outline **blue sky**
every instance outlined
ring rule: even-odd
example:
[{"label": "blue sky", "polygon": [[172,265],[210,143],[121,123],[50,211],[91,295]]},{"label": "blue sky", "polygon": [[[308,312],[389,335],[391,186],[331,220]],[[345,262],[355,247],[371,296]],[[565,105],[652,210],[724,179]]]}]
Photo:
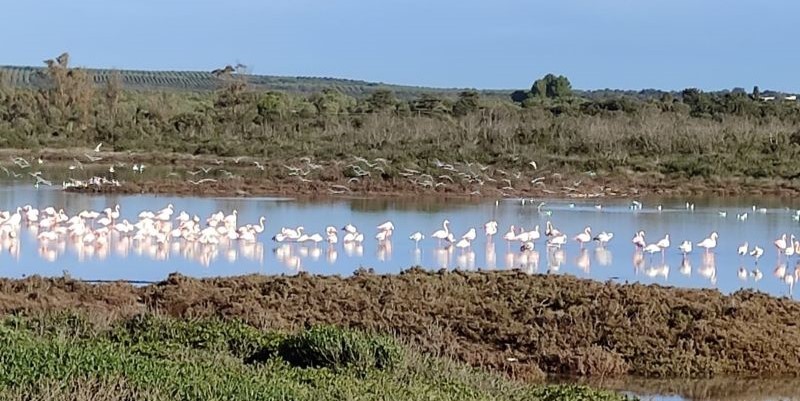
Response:
[{"label": "blue sky", "polygon": [[672,89],[695,87],[709,90],[758,85],[762,88],[800,92],[800,0],[549,0],[290,0],[251,1],[237,0],[103,0],[41,0],[7,2],[0,16],[0,64],[35,65],[66,50],[78,66],[129,69],[209,70],[230,63],[243,62],[257,74],[326,76],[439,87],[528,88],[534,79],[549,72],[567,75],[575,88]]}]

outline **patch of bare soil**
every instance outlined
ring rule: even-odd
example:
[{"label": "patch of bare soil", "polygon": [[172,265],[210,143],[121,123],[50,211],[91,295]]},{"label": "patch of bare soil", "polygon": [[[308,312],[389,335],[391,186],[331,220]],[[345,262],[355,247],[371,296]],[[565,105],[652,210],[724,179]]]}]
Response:
[{"label": "patch of bare soil", "polygon": [[526,377],[541,377],[541,372],[598,377],[634,375],[656,377],[704,377],[734,375],[800,375],[800,303],[744,290],[727,297],[715,290],[678,289],[634,284],[602,283],[565,276],[529,275],[519,272],[428,272],[415,268],[398,275],[377,275],[361,270],[351,277],[299,275],[295,276],[249,276],[200,280],[174,274],[159,284],[139,287],[119,283],[92,285],[65,279],[0,280],[0,311],[31,313],[64,309],[86,311],[108,320],[146,312],[163,313],[177,318],[218,317],[243,320],[257,327],[290,330],[317,324],[332,324],[391,333],[418,345],[426,352],[446,355],[468,363]]}]

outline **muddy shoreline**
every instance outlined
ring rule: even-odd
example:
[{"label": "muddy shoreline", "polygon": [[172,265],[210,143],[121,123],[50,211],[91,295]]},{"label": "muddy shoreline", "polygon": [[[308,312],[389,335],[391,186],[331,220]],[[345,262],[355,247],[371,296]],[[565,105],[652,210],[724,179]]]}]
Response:
[{"label": "muddy shoreline", "polygon": [[[319,162],[320,169],[306,176],[291,173],[295,166],[302,166],[305,160],[259,160],[248,157],[223,157],[160,153],[102,152],[95,153],[90,149],[74,148],[70,149],[21,150],[0,149],[0,160],[10,160],[14,157],[23,157],[32,161],[41,157],[45,162],[44,166],[63,168],[80,161],[87,169],[93,167],[107,169],[111,164],[126,172],[118,174],[121,186],[107,185],[68,189],[73,192],[115,194],[163,194],[205,196],[286,196],[307,198],[326,197],[362,197],[367,196],[457,198],[558,198],[581,199],[608,198],[639,198],[649,196],[734,196],[738,195],[791,197],[800,195],[800,181],[729,177],[677,177],[661,174],[629,171],[571,172],[554,169],[521,170],[513,173],[496,167],[483,174],[486,180],[458,181],[454,172],[442,171],[420,175],[434,178],[424,181],[405,172],[408,168],[398,168],[392,173],[355,177],[348,175],[344,163],[339,161]],[[171,173],[160,177],[142,176],[128,173],[129,166],[142,162],[150,168],[172,169]],[[211,168],[211,173],[192,175],[190,169]],[[94,162],[88,160],[87,154],[102,159]],[[256,161],[264,168],[256,168]]]},{"label": "muddy shoreline", "polygon": [[331,324],[390,333],[419,346],[425,352],[441,355],[522,378],[541,379],[547,374],[593,377],[649,377],[800,376],[800,324],[800,303],[745,290],[726,296],[715,290],[694,290],[632,284],[602,283],[565,276],[529,275],[519,272],[428,272],[413,268],[398,275],[377,275],[361,270],[351,277],[299,275],[295,276],[249,276],[207,279],[195,279],[175,274],[157,284],[138,287],[123,283],[89,284],[70,279],[32,277],[21,280],[0,279],[0,309],[5,313],[39,313],[59,310],[80,311],[105,321],[151,312],[182,318],[213,317],[240,319],[258,328],[292,330],[317,324]]}]

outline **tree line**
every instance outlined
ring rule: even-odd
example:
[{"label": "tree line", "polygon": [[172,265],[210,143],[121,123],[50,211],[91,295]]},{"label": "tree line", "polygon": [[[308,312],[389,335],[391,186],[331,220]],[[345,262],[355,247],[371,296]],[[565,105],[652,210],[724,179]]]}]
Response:
[{"label": "tree line", "polygon": [[427,93],[410,100],[399,100],[391,90],[379,89],[360,99],[327,88],[309,95],[254,90],[235,73],[225,75],[219,88],[212,93],[124,91],[119,78],[112,77],[103,87],[95,87],[87,71],[69,67],[68,58],[49,63],[46,72],[49,86],[37,90],[0,85],[0,146],[22,148],[92,146],[99,141],[118,151],[161,151],[228,156],[241,155],[280,158],[309,156],[332,159],[357,152],[421,164],[428,160],[470,160],[501,165],[513,164],[521,154],[539,158],[544,165],[577,170],[593,169],[647,171],[690,176],[732,173],[748,177],[777,177],[793,179],[800,169],[800,106],[795,102],[763,102],[752,92],[707,93],[694,88],[645,100],[624,96],[590,100],[575,93],[566,77],[549,74],[534,81],[529,90],[513,92],[506,101],[485,97],[476,90],[464,90],[454,99]]}]

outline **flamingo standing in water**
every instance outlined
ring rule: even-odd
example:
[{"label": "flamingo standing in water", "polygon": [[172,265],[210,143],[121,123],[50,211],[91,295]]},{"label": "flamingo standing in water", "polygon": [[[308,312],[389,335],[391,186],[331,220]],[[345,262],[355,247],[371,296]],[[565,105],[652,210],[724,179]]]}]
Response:
[{"label": "flamingo standing in water", "polygon": [[631,242],[638,248],[643,248],[647,245],[645,241],[645,232],[646,231],[642,230],[636,233]]},{"label": "flamingo standing in water", "polygon": [[490,221],[486,223],[485,222],[484,229],[485,233],[488,238],[488,242],[489,240],[491,243],[492,238],[498,231],[498,225],[496,221]]},{"label": "flamingo standing in water", "polygon": [[587,226],[588,227],[585,227],[584,231],[576,235],[576,236],[572,238],[579,243],[581,248],[583,248],[585,243],[589,243],[592,239],[591,232],[591,228]]},{"label": "flamingo standing in water", "polygon": [[700,247],[705,248],[706,252],[707,253],[708,253],[717,246],[717,243],[718,235],[716,232],[712,232],[710,236],[707,238],[698,243],[697,246]]},{"label": "flamingo standing in water", "polygon": [[424,235],[421,232],[417,231],[410,236],[409,239],[415,242],[415,246],[418,250],[419,245],[418,245],[420,241],[424,239]]},{"label": "flamingo standing in water", "polygon": [[605,247],[613,238],[614,234],[603,231],[594,238],[595,241],[598,241],[600,247]]},{"label": "flamingo standing in water", "polygon": [[692,244],[689,240],[684,240],[679,246],[680,251],[682,252],[684,256],[692,252]]},{"label": "flamingo standing in water", "polygon": [[442,224],[443,228],[434,232],[431,236],[432,238],[436,238],[438,241],[439,245],[441,245],[441,241],[447,239],[450,235],[449,226],[448,228],[449,222],[449,220],[444,220]]}]

